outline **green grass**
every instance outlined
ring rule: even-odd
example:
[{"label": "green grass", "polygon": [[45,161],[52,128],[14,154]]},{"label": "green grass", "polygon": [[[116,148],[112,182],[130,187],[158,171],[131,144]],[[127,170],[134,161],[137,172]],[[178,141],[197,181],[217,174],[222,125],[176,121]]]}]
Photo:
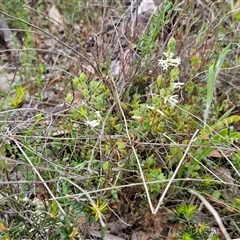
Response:
[{"label": "green grass", "polygon": [[[180,6],[170,1],[166,2],[161,12],[152,18],[149,29],[134,47],[139,49],[140,57],[132,72],[137,71],[134,75],[126,73],[128,84],[122,93],[118,91],[118,84],[108,75],[109,55],[107,50],[112,34],[98,46],[93,46],[91,54],[86,52],[85,46],[90,35],[95,34],[98,40],[107,36],[100,32],[109,19],[107,10],[118,12],[116,3],[109,1],[105,6],[96,1],[73,1],[69,3],[56,2],[57,7],[66,20],[63,32],[51,32],[51,22],[47,19],[40,17],[40,13],[47,14],[48,6],[43,2],[37,6],[38,13],[20,4],[4,4],[3,13],[7,14],[9,23],[19,42],[21,65],[16,70],[17,82],[13,81],[10,91],[2,97],[0,131],[1,152],[0,175],[0,239],[88,239],[90,226],[98,230],[102,238],[107,231],[125,239],[131,239],[131,231],[146,231],[152,239],[150,222],[170,223],[176,234],[171,239],[234,239],[240,236],[239,223],[240,204],[239,185],[240,177],[239,130],[240,114],[238,109],[240,97],[238,89],[239,55],[238,49],[239,39],[237,29],[239,21],[229,13],[234,8],[233,3],[209,4],[206,12],[210,20],[201,23],[190,0]],[[62,98],[69,109],[57,117],[41,110],[34,115],[31,125],[19,132],[13,131],[10,124],[23,124],[27,119],[16,118],[14,114],[25,99],[34,96],[41,100],[43,91],[49,85],[61,90]],[[124,227],[116,230],[119,219],[125,223]],[[78,92],[82,96],[78,103],[74,97]],[[55,47],[51,50],[48,41],[53,41]],[[167,215],[161,215],[162,209],[167,209]],[[78,33],[73,29],[80,27]]]}]

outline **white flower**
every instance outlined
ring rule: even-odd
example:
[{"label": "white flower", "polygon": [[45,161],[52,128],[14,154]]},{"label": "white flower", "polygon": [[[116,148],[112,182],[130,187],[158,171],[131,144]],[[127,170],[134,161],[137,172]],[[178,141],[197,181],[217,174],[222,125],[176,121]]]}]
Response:
[{"label": "white flower", "polygon": [[168,102],[173,106],[177,106],[175,105],[179,102],[177,98],[178,98],[178,95],[173,95],[169,98],[165,98],[164,103]]},{"label": "white flower", "polygon": [[142,117],[141,116],[137,116],[135,115],[131,117],[134,119],[141,120],[142,120]]},{"label": "white flower", "polygon": [[174,83],[172,84],[174,89],[180,89],[181,87],[182,86],[186,83],[179,82]]},{"label": "white flower", "polygon": [[165,115],[161,110],[157,109],[157,112],[163,116]]},{"label": "white flower", "polygon": [[169,66],[172,66],[176,67],[180,65],[181,61],[182,60],[178,57],[174,59],[173,56],[174,58],[174,53],[170,52],[170,53],[163,52],[165,53],[163,53],[167,59],[166,60],[160,59],[159,61],[159,65],[163,67],[164,70],[167,70]]},{"label": "white flower", "polygon": [[169,104],[173,104],[171,105],[174,106],[179,102],[177,98],[178,98],[178,95],[173,95],[167,100],[171,103]]},{"label": "white flower", "polygon": [[[147,108],[151,110],[155,110],[155,107],[150,106],[147,104],[146,103]],[[163,116],[165,115],[161,110],[157,109],[156,111]]]},{"label": "white flower", "polygon": [[88,119],[85,123],[86,125],[91,127],[94,128],[99,125],[99,121],[98,120],[88,121]]},{"label": "white flower", "polygon": [[97,117],[101,119],[102,118],[99,111],[96,111],[95,113]]},{"label": "white flower", "polygon": [[95,114],[97,119],[91,121],[87,120],[85,121],[85,125],[89,126],[93,128],[94,128],[99,125],[102,119],[102,118],[99,111],[95,111]]},{"label": "white flower", "polygon": [[151,106],[150,107],[147,103],[146,106],[148,109],[154,110],[155,108]]}]

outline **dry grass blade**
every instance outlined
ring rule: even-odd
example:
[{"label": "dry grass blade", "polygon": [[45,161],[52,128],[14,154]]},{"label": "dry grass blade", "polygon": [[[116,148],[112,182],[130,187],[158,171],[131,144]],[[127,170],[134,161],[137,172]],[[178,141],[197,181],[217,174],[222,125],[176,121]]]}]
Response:
[{"label": "dry grass blade", "polygon": [[[0,11],[3,30],[0,36],[0,60],[2,65],[0,80],[0,186],[0,239],[127,239],[164,239],[168,240],[237,239],[240,235],[240,171],[239,151],[240,137],[240,99],[239,92],[240,80],[239,20],[238,1],[123,0],[119,1],[105,0],[38,1],[18,2],[4,0]],[[18,60],[11,55],[18,52]]]},{"label": "dry grass blade", "polygon": [[155,215],[163,203],[165,196],[166,195],[168,190],[169,190],[169,188],[173,182],[173,181],[177,174],[182,164],[189,152],[191,146],[196,139],[197,133],[198,135],[199,130],[196,130],[191,139],[187,147],[181,160],[179,161],[178,166],[177,166],[175,171],[172,176],[160,198],[157,206],[153,212]]}]

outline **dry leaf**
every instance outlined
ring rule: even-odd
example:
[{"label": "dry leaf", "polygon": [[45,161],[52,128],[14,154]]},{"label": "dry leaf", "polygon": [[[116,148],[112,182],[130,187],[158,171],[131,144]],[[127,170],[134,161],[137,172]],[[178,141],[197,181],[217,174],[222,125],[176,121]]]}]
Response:
[{"label": "dry leaf", "polygon": [[61,16],[59,12],[55,6],[54,4],[49,10],[48,15],[50,18],[54,20],[53,22],[52,20],[53,24],[59,25],[57,24],[62,24],[63,26],[64,20],[63,22],[63,17]]},{"label": "dry leaf", "polygon": [[53,24],[51,28],[52,32],[55,33],[63,30],[63,27],[60,25],[64,25],[64,20],[62,16],[59,12],[55,6],[54,4],[49,10],[48,15],[50,19]]},{"label": "dry leaf", "polygon": [[236,1],[236,2],[234,6],[234,11],[232,12],[232,16],[235,17],[239,14],[240,10],[240,0]]},{"label": "dry leaf", "polygon": [[208,154],[208,157],[221,158],[227,157],[231,157],[231,152],[227,152],[221,153],[221,152],[217,150],[214,150]]},{"label": "dry leaf", "polygon": [[0,76],[0,92],[4,92],[7,93],[9,89],[9,86],[6,81],[4,77],[2,76]]}]

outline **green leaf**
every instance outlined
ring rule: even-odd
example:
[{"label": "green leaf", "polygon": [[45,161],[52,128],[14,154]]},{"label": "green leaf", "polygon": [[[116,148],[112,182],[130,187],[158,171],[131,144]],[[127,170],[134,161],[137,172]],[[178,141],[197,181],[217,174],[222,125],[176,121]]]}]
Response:
[{"label": "green leaf", "polygon": [[109,169],[109,161],[105,161],[102,166],[103,169],[106,173]]},{"label": "green leaf", "polygon": [[189,221],[195,214],[197,210],[197,207],[196,206],[191,204],[186,204],[184,203],[180,205],[176,210],[178,217],[183,218],[187,221]]},{"label": "green leaf", "polygon": [[220,140],[227,137],[229,131],[228,128],[225,128],[221,130],[218,132],[219,133],[213,136],[215,137],[211,138],[215,141]]},{"label": "green leaf", "polygon": [[234,107],[230,109],[220,117],[218,121],[221,121],[226,118],[230,116],[229,115],[233,112],[231,111],[236,107]]},{"label": "green leaf", "polygon": [[178,79],[179,75],[179,69],[177,68],[173,68],[170,73],[171,82],[174,82]]},{"label": "green leaf", "polygon": [[174,51],[175,53],[176,41],[174,37],[173,38],[172,36],[169,40],[167,47],[168,51],[173,53]]},{"label": "green leaf", "polygon": [[50,213],[51,217],[55,219],[57,216],[59,212],[59,207],[57,203],[57,202],[52,200],[50,206]]},{"label": "green leaf", "polygon": [[118,150],[122,152],[123,151],[125,151],[126,145],[124,142],[119,140],[116,144],[118,149]]},{"label": "green leaf", "polygon": [[68,93],[66,97],[67,98],[65,98],[68,103],[72,103],[72,102],[74,98],[72,93]]},{"label": "green leaf", "polygon": [[207,78],[207,106],[209,107],[211,104],[213,97],[214,91],[215,87],[214,89],[216,78],[216,72],[214,70],[214,66],[212,66],[214,65],[210,66]]},{"label": "green leaf", "polygon": [[240,211],[240,199],[236,198],[233,198],[234,203],[235,207],[239,209]]},{"label": "green leaf", "polygon": [[116,189],[112,189],[114,190],[111,190],[111,194],[114,199],[118,199],[118,191]]},{"label": "green leaf", "polygon": [[206,108],[204,112],[204,124],[206,125],[210,109],[211,101],[212,103],[214,93],[216,80],[219,73],[221,69],[223,62],[225,59],[230,49],[230,45],[228,46],[227,46],[219,56],[215,63],[209,67],[209,69],[207,77],[207,99]]},{"label": "green leaf", "polygon": [[24,87],[20,86],[18,86],[17,88],[16,86],[15,92],[16,94],[14,98],[11,103],[11,106],[14,108],[18,108],[23,102],[25,98],[25,94],[26,92]]},{"label": "green leaf", "polygon": [[233,115],[231,116],[226,118],[221,120],[222,121],[218,121],[215,125],[211,126],[212,129],[216,130],[220,129],[225,126],[229,126],[230,124],[235,123],[239,121],[240,121],[240,116],[238,115]]},{"label": "green leaf", "polygon": [[191,60],[192,65],[196,65],[201,63],[201,59],[200,59],[197,57],[192,57]]},{"label": "green leaf", "polygon": [[189,233],[184,233],[182,237],[182,240],[194,240],[192,237]]},{"label": "green leaf", "polygon": [[221,192],[219,190],[215,190],[212,194],[212,195],[215,199],[219,199],[220,195],[221,197]]},{"label": "green leaf", "polygon": [[230,134],[229,137],[231,139],[234,141],[236,141],[240,140],[240,132],[234,132]]},{"label": "green leaf", "polygon": [[213,151],[213,148],[209,147],[210,148],[206,148],[202,150],[202,149],[197,150],[195,153],[195,158],[200,161],[206,158],[209,154],[209,153]]}]

